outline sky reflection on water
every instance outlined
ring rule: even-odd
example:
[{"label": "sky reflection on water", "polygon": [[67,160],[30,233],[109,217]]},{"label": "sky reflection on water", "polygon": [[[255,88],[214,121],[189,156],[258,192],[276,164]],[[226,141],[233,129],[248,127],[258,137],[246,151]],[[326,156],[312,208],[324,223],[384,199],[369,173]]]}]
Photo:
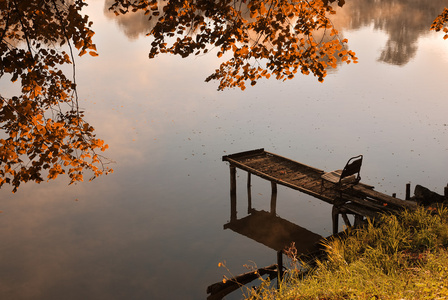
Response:
[{"label": "sky reflection on water", "polygon": [[[405,183],[422,184],[442,194],[447,181],[448,127],[445,78],[448,67],[448,44],[440,34],[428,33],[419,27],[412,49],[417,49],[413,56],[399,66],[378,61],[385,46],[395,36],[383,31],[387,26],[377,16],[382,15],[375,9],[377,24],[362,22],[353,30],[342,30],[361,61],[356,65],[340,66],[321,84],[313,77],[300,76],[289,82],[263,81],[243,92],[236,90],[216,92],[217,83],[203,83],[217,65],[214,55],[185,59],[169,56],[148,60],[149,39],[129,41],[114,22],[103,15],[103,1],[92,1],[88,9],[93,19],[99,58],[84,57],[77,62],[79,93],[89,121],[110,146],[107,156],[116,161],[114,174],[70,187],[64,179],[55,182],[23,185],[14,196],[6,186],[1,192],[0,298],[7,299],[199,299],[206,297],[206,286],[221,279],[224,271],[216,265],[225,259],[232,273],[245,272],[244,265],[251,260],[261,267],[275,262],[275,251],[222,227],[229,219],[228,167],[221,160],[222,155],[263,147],[267,150],[325,170],[340,168],[350,156],[364,153],[363,182],[374,185],[378,191],[403,197]],[[276,214],[321,235],[327,235],[331,232],[330,207],[308,196],[279,187]],[[253,178],[252,196],[255,208],[269,210],[270,184]],[[238,172],[238,212],[246,211],[245,173]],[[357,11],[347,5],[347,11]]]}]

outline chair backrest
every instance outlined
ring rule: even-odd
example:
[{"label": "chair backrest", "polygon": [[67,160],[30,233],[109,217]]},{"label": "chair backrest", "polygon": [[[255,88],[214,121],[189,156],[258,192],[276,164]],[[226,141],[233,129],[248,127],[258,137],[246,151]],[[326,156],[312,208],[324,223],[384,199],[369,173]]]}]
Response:
[{"label": "chair backrest", "polygon": [[359,182],[360,180],[360,171],[362,163],[363,156],[362,155],[358,155],[349,159],[340,176],[340,182],[341,182],[343,178],[356,174],[357,174],[356,181]]}]

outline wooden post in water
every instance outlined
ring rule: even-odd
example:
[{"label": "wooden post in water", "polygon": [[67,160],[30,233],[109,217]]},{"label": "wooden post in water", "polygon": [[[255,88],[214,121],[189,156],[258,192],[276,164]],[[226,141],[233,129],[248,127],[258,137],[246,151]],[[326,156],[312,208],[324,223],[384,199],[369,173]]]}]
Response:
[{"label": "wooden post in water", "polygon": [[412,184],[408,183],[406,185],[406,191],[405,200],[409,200],[410,198],[410,185]]},{"label": "wooden post in water", "polygon": [[270,206],[271,210],[271,214],[275,215],[276,214],[276,210],[277,194],[277,184],[275,182],[271,181],[271,188],[272,192],[271,197],[271,201]]},{"label": "wooden post in water", "polygon": [[339,227],[338,229],[339,212],[339,208],[334,205],[333,204],[332,213],[332,220],[333,230],[333,234],[337,234]]},{"label": "wooden post in water", "polygon": [[248,204],[248,209],[247,213],[250,214],[252,211],[252,206],[251,189],[251,174],[252,173],[248,172],[247,182],[247,186]]},{"label": "wooden post in water", "polygon": [[232,165],[230,165],[230,188],[231,208],[231,214],[230,221],[236,221],[237,217],[237,208],[236,185],[236,167]]},{"label": "wooden post in water", "polygon": [[277,272],[278,270],[277,279],[277,289],[280,289],[280,284],[282,280],[283,274],[283,255],[282,250],[278,251],[277,252]]}]

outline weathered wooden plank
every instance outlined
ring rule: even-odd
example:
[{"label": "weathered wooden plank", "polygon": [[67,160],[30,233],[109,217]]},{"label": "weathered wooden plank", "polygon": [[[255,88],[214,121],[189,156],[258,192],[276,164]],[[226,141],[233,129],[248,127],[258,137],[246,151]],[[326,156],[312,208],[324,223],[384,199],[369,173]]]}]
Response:
[{"label": "weathered wooden plank", "polygon": [[288,158],[272,153],[267,151],[264,151],[269,155],[271,155],[282,160],[283,160],[295,163],[295,164],[299,164],[302,167],[312,170],[312,172],[315,172],[323,174],[325,173],[324,171],[313,167],[299,162],[297,162]]},{"label": "weathered wooden plank", "polygon": [[379,213],[371,210],[359,205],[360,204],[350,203],[346,203],[341,206],[341,208],[347,209],[349,212],[353,213],[373,219],[377,217],[378,217]]},{"label": "weathered wooden plank", "polygon": [[270,266],[245,273],[234,277],[229,279],[224,282],[218,282],[211,285],[207,287],[207,294],[211,294],[206,298],[209,300],[221,299],[225,296],[239,288],[244,285],[266,274],[270,274],[272,278],[276,277],[278,272],[277,269],[277,264],[275,264]]},{"label": "weathered wooden plank", "polygon": [[412,209],[412,210],[417,208],[417,203],[409,201],[407,201],[384,194],[376,191],[372,189],[368,189],[362,186],[357,185],[352,188],[357,192],[361,193],[367,197],[372,197],[370,198],[376,199],[389,204],[401,207],[408,209]]},{"label": "weathered wooden plank", "polygon": [[329,203],[332,203],[332,199],[329,199],[318,193],[303,188],[303,187],[287,182],[284,181],[255,169],[250,167],[230,158],[226,158],[228,162],[235,165],[242,169],[252,173],[253,174],[268,180],[273,181],[277,183],[294,189],[310,195],[317,198]]},{"label": "weathered wooden plank", "polygon": [[302,173],[298,173],[294,176],[291,176],[289,180],[289,181],[293,182],[294,181],[301,181],[299,180],[303,179],[307,177],[307,175]]},{"label": "weathered wooden plank", "polygon": [[265,157],[257,157],[253,158],[244,160],[238,160],[245,163],[246,164],[255,166],[260,165],[264,165],[270,163],[269,158]]},{"label": "weathered wooden plank", "polygon": [[[320,192],[320,188],[322,184],[321,185],[321,180],[313,180],[311,181],[305,185],[304,186],[305,188],[313,191]],[[319,189],[317,189],[315,188],[319,187]]]},{"label": "weathered wooden plank", "polygon": [[358,204],[370,209],[372,209],[376,211],[388,211],[392,210],[390,209],[386,206],[370,201],[357,197],[352,196],[344,193],[342,197],[343,197],[344,200],[350,201]]},{"label": "weathered wooden plank", "polygon": [[226,162],[227,158],[238,159],[242,159],[243,157],[247,157],[259,155],[265,155],[265,152],[263,148],[258,149],[252,150],[237,153],[228,155],[222,157],[222,160]]}]

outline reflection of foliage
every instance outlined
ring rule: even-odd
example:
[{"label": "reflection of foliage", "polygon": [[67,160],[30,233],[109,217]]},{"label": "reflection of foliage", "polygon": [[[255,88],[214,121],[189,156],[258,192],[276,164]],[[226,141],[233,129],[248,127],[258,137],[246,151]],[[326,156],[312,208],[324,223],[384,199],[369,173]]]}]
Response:
[{"label": "reflection of foliage", "polygon": [[155,25],[156,21],[155,19],[149,21],[147,15],[145,15],[143,11],[137,12],[130,14],[121,15],[117,16],[112,12],[108,9],[115,3],[115,0],[105,0],[104,7],[104,12],[105,16],[114,21],[124,33],[128,39],[133,40],[137,39],[140,37],[145,36],[148,31]]},{"label": "reflection of foliage", "polygon": [[396,65],[404,65],[410,61],[415,55],[418,49],[417,42],[420,37],[429,33],[429,26],[433,22],[437,12],[441,11],[446,4],[446,0],[407,1],[409,0],[379,0],[375,1],[365,0],[359,0],[357,1],[351,1],[343,8],[348,10],[351,16],[350,29],[357,29],[366,26],[373,26],[373,28],[384,31],[388,34],[388,40],[383,50],[379,59],[380,61]]},{"label": "reflection of foliage", "polygon": [[[202,0],[194,1],[159,1],[137,1],[115,0],[111,7],[117,16],[133,12],[143,11],[150,21],[158,20],[148,34],[153,38],[149,55],[151,59],[161,53],[170,53],[186,57],[193,54],[197,55],[206,53],[213,47],[218,48],[218,58],[229,52],[233,54],[230,59],[222,63],[218,69],[205,80],[220,80],[219,90],[230,87],[245,88],[245,82],[249,80],[253,86],[261,77],[269,78],[272,74],[278,79],[291,79],[299,70],[304,74],[313,73],[321,82],[326,75],[326,67],[336,67],[337,56],[348,63],[357,60],[353,52],[345,49],[345,40],[339,40],[336,31],[327,17],[335,11],[328,3],[336,0],[293,1],[289,0],[231,0],[209,1]],[[329,34],[330,39],[325,40],[315,35],[319,31]],[[339,0],[340,6],[345,2]]]},{"label": "reflection of foliage", "polygon": [[0,76],[9,75],[12,82],[18,82],[21,87],[21,95],[8,98],[0,94],[0,128],[5,132],[0,137],[0,187],[6,183],[12,184],[15,192],[21,182],[33,181],[41,182],[46,174],[48,179],[54,179],[60,174],[68,173],[72,183],[83,180],[83,170],[88,169],[93,173],[92,179],[103,173],[112,171],[103,166],[99,156],[95,152],[96,148],[102,151],[107,148],[103,141],[95,138],[92,127],[83,120],[83,114],[78,108],[75,80],[67,78],[60,67],[65,64],[72,64],[74,73],[74,57],[72,44],[79,50],[79,56],[88,52],[93,56],[97,55],[95,46],[91,39],[94,33],[89,27],[88,17],[80,14],[82,7],[86,5],[82,0],[49,0],[45,1],[31,0],[0,1],[0,39],[1,61]]},{"label": "reflection of foliage", "polygon": [[448,39],[448,15],[448,8],[444,8],[443,12],[436,18],[431,26],[431,30],[439,31],[442,30],[445,34],[443,38],[446,39]]}]

